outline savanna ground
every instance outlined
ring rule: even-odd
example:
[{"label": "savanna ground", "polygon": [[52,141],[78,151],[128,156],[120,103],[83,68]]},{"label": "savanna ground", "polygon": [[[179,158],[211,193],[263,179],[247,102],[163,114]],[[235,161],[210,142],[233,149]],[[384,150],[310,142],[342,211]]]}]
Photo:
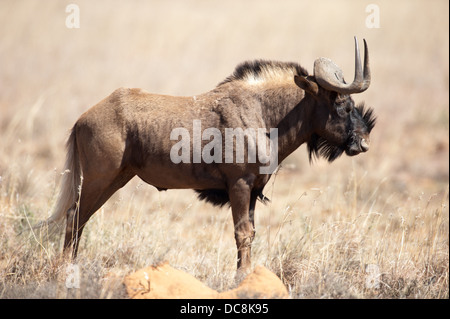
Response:
[{"label": "savanna ground", "polygon": [[[11,1],[0,1],[0,210],[0,298],[37,298],[70,297],[93,298],[125,297],[119,279],[143,267],[166,260],[173,266],[192,274],[212,288],[223,291],[233,287],[236,255],[231,214],[228,209],[218,209],[197,200],[194,192],[187,190],[161,192],[137,179],[133,180],[110,199],[89,221],[80,243],[81,288],[66,291],[64,287],[67,265],[58,258],[62,243],[58,236],[46,241],[37,233],[30,232],[30,226],[47,217],[55,198],[65,156],[64,144],[71,126],[83,112],[119,87],[140,87],[152,92],[175,95],[192,95],[208,91],[232,72],[236,64],[248,59],[260,58],[299,62],[311,72],[315,57],[325,56],[334,60],[351,79],[354,71],[353,36],[367,39],[371,56],[372,84],[367,91],[354,97],[357,102],[364,100],[377,111],[378,121],[372,133],[371,151],[353,158],[342,157],[330,165],[322,160],[309,164],[304,145],[288,158],[266,187],[265,194],[272,200],[267,206],[257,203],[256,222],[257,232],[252,251],[253,263],[265,265],[282,279],[293,298],[448,298],[449,266],[449,158],[448,1],[155,1]],[[65,7],[72,2],[80,7],[80,29],[67,29]],[[379,9],[379,28],[368,28],[366,6],[374,3]]]}]

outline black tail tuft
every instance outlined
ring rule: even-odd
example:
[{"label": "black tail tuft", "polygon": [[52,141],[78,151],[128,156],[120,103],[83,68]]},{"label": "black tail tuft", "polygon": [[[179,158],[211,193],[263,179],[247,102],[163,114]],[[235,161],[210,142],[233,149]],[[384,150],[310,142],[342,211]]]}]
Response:
[{"label": "black tail tuft", "polygon": [[209,189],[205,190],[195,190],[198,194],[198,198],[205,201],[210,203],[216,206],[222,207],[226,205],[230,205],[230,201],[229,196],[227,191],[219,189]]},{"label": "black tail tuft", "polygon": [[[198,194],[198,198],[207,202],[215,206],[222,207],[226,205],[230,206],[230,201],[229,196],[227,191],[220,189],[208,189],[206,190],[195,190]],[[262,190],[258,190],[257,195],[258,199],[264,204],[270,203],[270,199],[265,196],[262,192]]]}]

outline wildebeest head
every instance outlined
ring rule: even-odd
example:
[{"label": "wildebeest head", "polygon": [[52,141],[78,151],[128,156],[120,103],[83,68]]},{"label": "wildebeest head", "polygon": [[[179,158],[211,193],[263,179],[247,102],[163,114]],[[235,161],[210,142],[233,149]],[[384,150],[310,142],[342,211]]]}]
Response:
[{"label": "wildebeest head", "polygon": [[295,83],[312,96],[315,102],[314,111],[314,122],[313,133],[307,144],[310,158],[322,156],[331,162],[345,152],[349,157],[368,151],[370,142],[369,135],[375,124],[376,119],[371,108],[365,108],[364,102],[356,106],[350,94],[363,92],[370,86],[369,56],[366,41],[364,40],[365,53],[364,64],[364,71],[362,67],[357,39],[355,37],[355,74],[354,81],[348,84],[344,81],[343,74],[340,68],[330,60],[326,58],[318,58],[314,64],[314,76],[295,76]]}]

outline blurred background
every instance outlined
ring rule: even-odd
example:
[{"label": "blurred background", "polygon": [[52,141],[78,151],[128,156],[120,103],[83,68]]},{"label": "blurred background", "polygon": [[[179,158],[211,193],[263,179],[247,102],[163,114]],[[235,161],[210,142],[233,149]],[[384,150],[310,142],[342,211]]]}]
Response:
[{"label": "blurred background", "polygon": [[[295,211],[301,216],[343,211],[368,208],[386,216],[424,216],[429,206],[437,209],[448,200],[449,161],[449,2],[445,0],[373,0],[269,1],[265,0],[227,1],[174,0],[170,1],[78,0],[74,1],[2,0],[0,4],[0,175],[0,217],[16,216],[18,207],[26,207],[37,221],[46,216],[53,200],[65,157],[64,143],[73,124],[82,113],[119,87],[138,87],[154,93],[174,95],[193,95],[209,91],[234,71],[236,65],[245,60],[266,59],[298,62],[312,73],[314,59],[321,56],[330,58],[343,69],[346,78],[351,79],[354,73],[354,36],[368,41],[373,82],[365,93],[354,95],[355,102],[364,101],[375,110],[378,120],[372,133],[370,151],[353,158],[343,156],[330,165],[323,160],[309,164],[304,145],[284,162],[281,170],[266,187],[266,195],[272,199],[272,206],[265,208],[258,203],[260,229],[284,219],[274,213],[296,205]],[[135,200],[134,204],[148,212],[165,208],[176,215],[169,221],[176,223],[184,211],[194,215],[193,224],[211,214],[212,207],[196,201],[192,191],[159,192],[135,179],[106,205],[111,210],[123,211],[123,202]],[[235,266],[230,215],[225,209],[221,216],[228,222],[231,268]],[[448,208],[444,210],[447,226],[441,229],[447,236],[442,249],[447,252],[447,290],[448,285]],[[74,19],[75,11],[65,9],[72,2],[79,10],[79,27]],[[189,235],[190,227],[179,230]]]}]

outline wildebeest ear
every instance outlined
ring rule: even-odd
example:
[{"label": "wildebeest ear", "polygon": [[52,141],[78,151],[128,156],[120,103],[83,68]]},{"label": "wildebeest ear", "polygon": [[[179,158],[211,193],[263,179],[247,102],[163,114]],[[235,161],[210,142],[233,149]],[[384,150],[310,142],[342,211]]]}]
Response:
[{"label": "wildebeest ear", "polygon": [[311,79],[308,79],[308,77],[306,77],[295,75],[294,78],[295,82],[297,85],[298,86],[307,92],[313,95],[313,96],[317,96],[319,92],[319,88],[317,83]]}]

